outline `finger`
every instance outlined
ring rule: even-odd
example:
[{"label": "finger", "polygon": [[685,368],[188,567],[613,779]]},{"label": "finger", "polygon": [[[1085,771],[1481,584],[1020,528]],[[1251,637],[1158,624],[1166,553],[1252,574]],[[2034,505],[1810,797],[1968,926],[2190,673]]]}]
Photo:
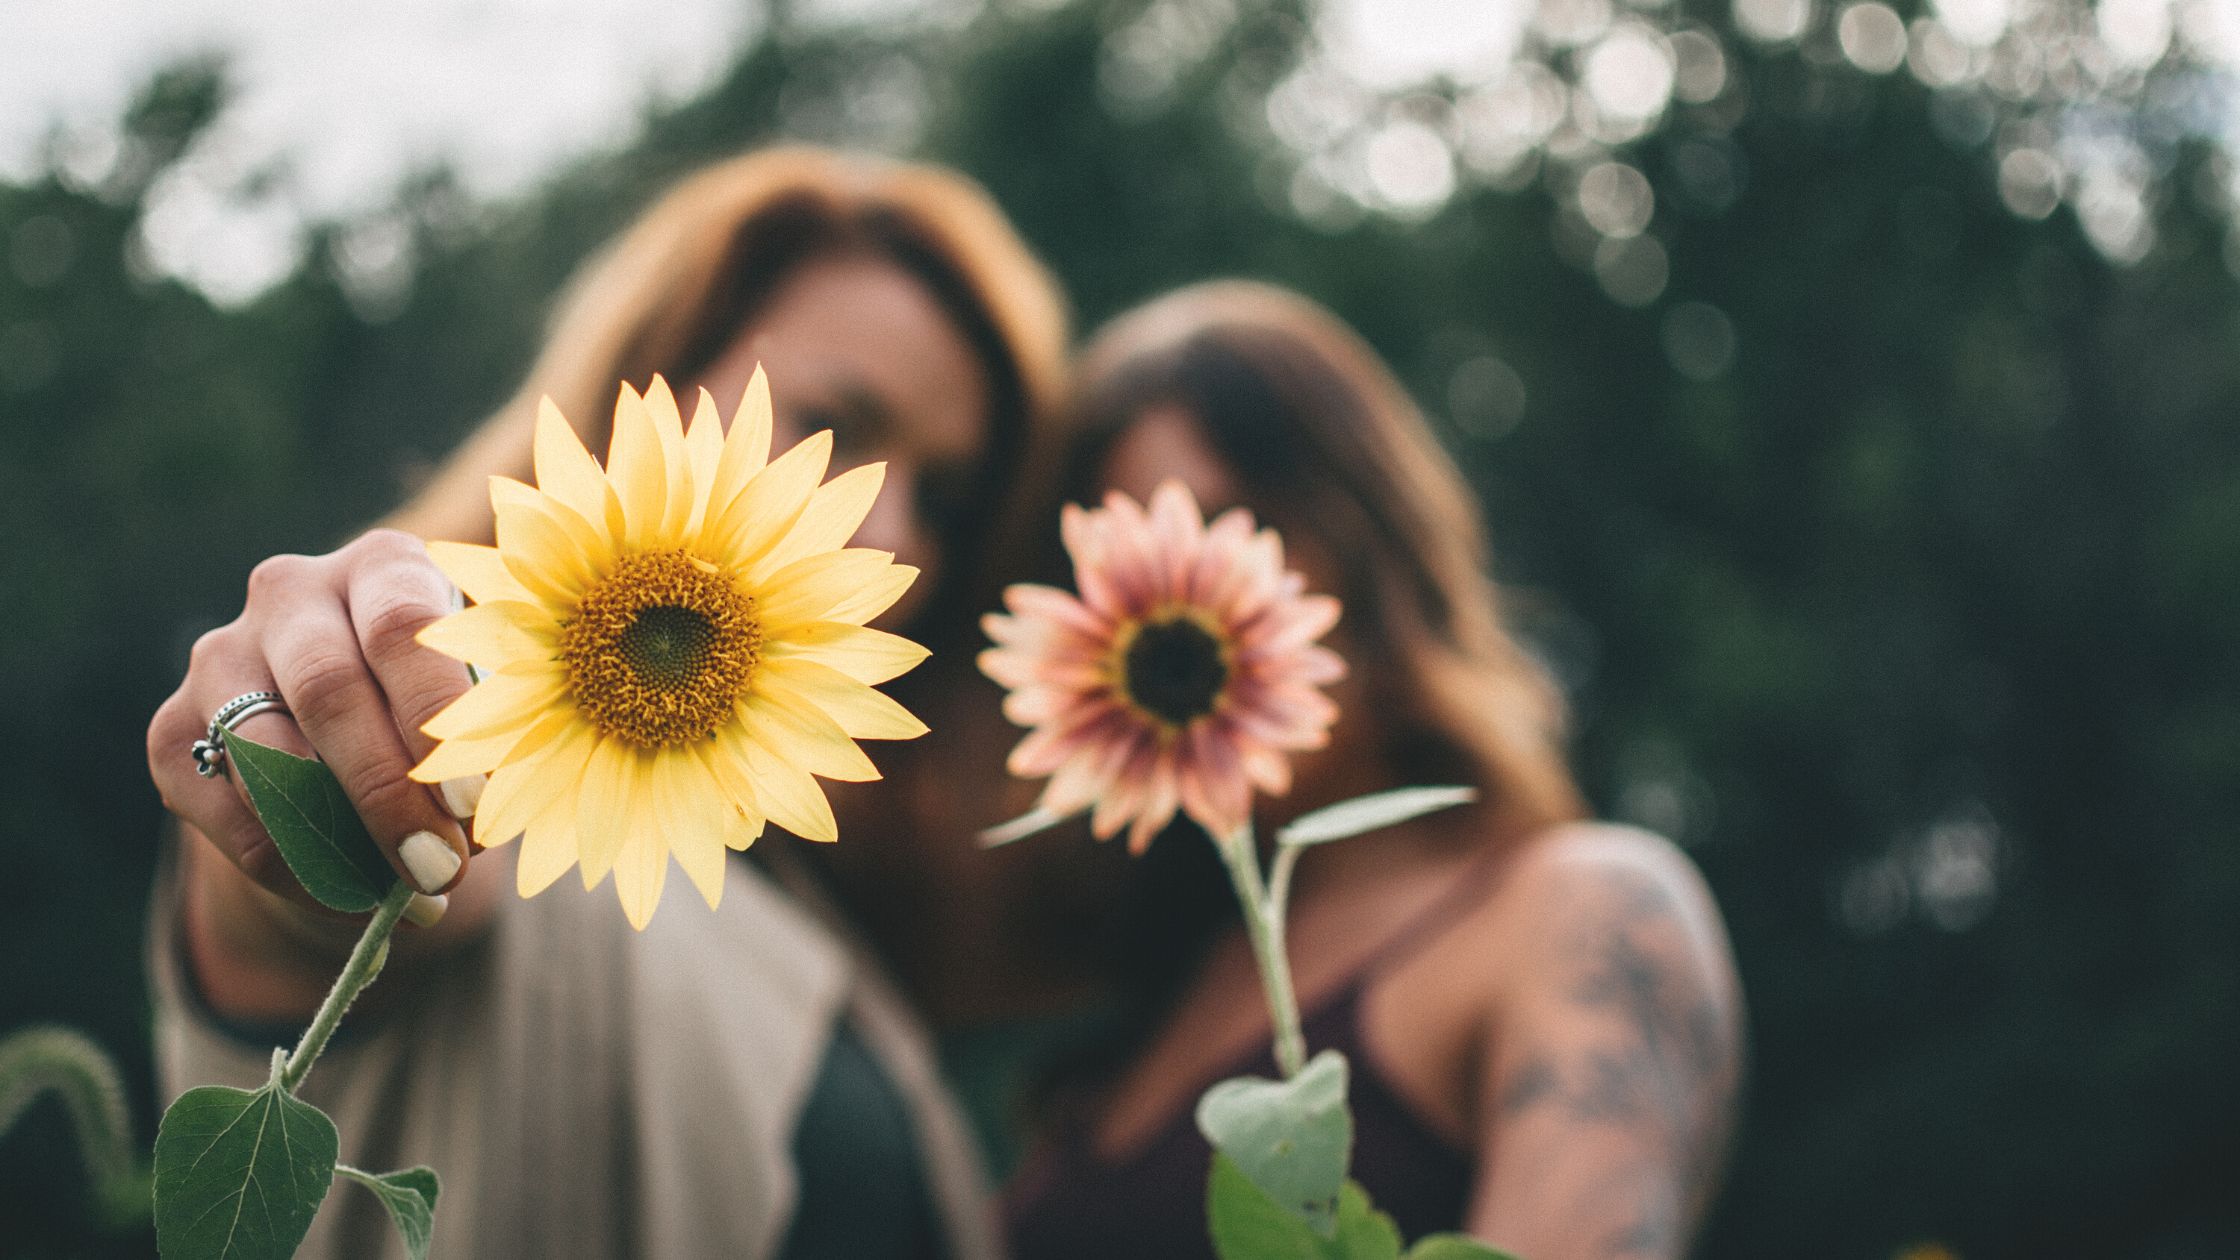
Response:
[{"label": "finger", "polygon": [[[471,681],[463,665],[419,643],[416,636],[428,625],[455,610],[459,603],[455,588],[427,558],[423,544],[401,533],[398,542],[380,545],[377,558],[348,569],[344,600],[368,666],[386,698],[408,756],[416,763],[434,750],[437,741],[424,734],[421,727],[465,691]],[[442,802],[455,819],[471,819],[485,776],[476,775],[448,781],[437,788]]]},{"label": "finger", "polygon": [[375,840],[401,876],[423,893],[438,894],[450,886],[464,868],[466,849],[463,832],[430,791],[406,777],[412,763],[387,700],[364,659],[356,631],[341,604],[339,589],[331,600],[302,602],[266,631],[266,657],[280,690],[302,731],[341,784]]},{"label": "finger", "polygon": [[[198,771],[193,746],[207,734],[210,717],[232,696],[272,687],[271,679],[239,623],[205,634],[193,648],[187,680],[157,711],[149,726],[147,752],[151,777],[167,809],[189,827],[205,835],[226,858],[264,887],[307,905],[312,901],[284,867],[237,781],[229,775],[205,778]],[[289,749],[309,751],[291,725],[277,720],[260,726],[248,737]]]}]

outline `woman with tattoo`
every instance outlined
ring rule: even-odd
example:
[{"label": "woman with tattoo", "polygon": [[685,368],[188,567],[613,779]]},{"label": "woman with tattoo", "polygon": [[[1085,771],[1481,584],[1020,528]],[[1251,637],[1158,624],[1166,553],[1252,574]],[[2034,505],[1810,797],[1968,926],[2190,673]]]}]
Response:
[{"label": "woman with tattoo", "polygon": [[[1284,533],[1289,563],[1345,604],[1345,617],[1326,642],[1350,662],[1330,746],[1297,760],[1292,794],[1264,802],[1259,835],[1320,804],[1409,783],[1472,783],[1480,803],[1317,851],[1298,870],[1289,939],[1310,1050],[1341,1048],[1353,1062],[1354,1174],[1409,1237],[1456,1228],[1535,1260],[1679,1256],[1714,1187],[1739,1077],[1741,1001],[1723,928],[1696,870],[1669,842],[1639,830],[1589,821],[1558,749],[1560,701],[1542,670],[1501,627],[1481,528],[1468,488],[1387,369],[1330,315],[1295,295],[1227,282],[1182,290],[1118,319],[1086,351],[1074,390],[1073,497],[1093,501],[1110,486],[1143,500],[1161,480],[1181,479],[1210,513],[1241,504]],[[1131,869],[1140,931],[1116,952],[1133,1014],[1120,1054],[1076,1070],[1054,1091],[1045,1137],[1012,1187],[1008,1222],[1017,1259],[1210,1255],[1202,1211],[1209,1150],[1191,1120],[1195,1100],[1217,1079],[1275,1071],[1257,973],[1211,846],[1168,835]],[[1083,860],[1125,865],[1115,846]]]}]

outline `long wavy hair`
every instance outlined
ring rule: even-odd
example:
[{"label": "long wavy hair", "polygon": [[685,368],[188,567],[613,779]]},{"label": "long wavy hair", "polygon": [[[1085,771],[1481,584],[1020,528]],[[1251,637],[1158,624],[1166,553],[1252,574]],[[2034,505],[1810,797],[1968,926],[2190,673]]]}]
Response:
[{"label": "long wavy hair", "polygon": [[[1079,357],[1069,403],[1070,444],[1061,476],[1069,499],[1093,503],[1115,446],[1135,423],[1159,408],[1176,408],[1192,420],[1239,487],[1241,501],[1293,541],[1309,541],[1336,565],[1349,664],[1365,698],[1348,720],[1372,722],[1383,762],[1395,775],[1421,782],[1473,784],[1481,791],[1486,826],[1468,829],[1485,844],[1515,844],[1585,812],[1563,754],[1564,705],[1549,675],[1505,628],[1477,501],[1422,414],[1374,352],[1327,310],[1294,293],[1257,283],[1220,281],[1180,289],[1121,315],[1097,333]],[[1053,1084],[1092,1078],[1117,1067],[1182,990],[1211,940],[1236,914],[1211,846],[1168,837],[1135,862],[1099,853],[1104,870],[1130,888],[1103,930],[1102,966],[1120,1001],[1120,1034],[1058,1069]]]},{"label": "long wavy hair", "polygon": [[1291,292],[1256,283],[1224,280],[1180,289],[1119,317],[1096,336],[1081,356],[1070,407],[1076,431],[1064,474],[1069,497],[1087,499],[1115,443],[1148,411],[1170,405],[1189,415],[1237,481],[1244,500],[1291,538],[1307,538],[1337,564],[1355,672],[1366,672],[1389,765],[1407,773],[1478,786],[1504,835],[1523,834],[1581,816],[1583,805],[1562,753],[1563,703],[1548,674],[1506,629],[1490,572],[1490,548],[1475,498],[1419,410],[1370,348],[1326,310]]}]

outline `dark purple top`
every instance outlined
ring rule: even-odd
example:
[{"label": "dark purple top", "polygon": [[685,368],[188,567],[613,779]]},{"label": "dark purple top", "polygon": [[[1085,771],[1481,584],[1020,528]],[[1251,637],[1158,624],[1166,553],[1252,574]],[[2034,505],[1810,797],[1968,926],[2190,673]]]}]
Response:
[{"label": "dark purple top", "polygon": [[[1114,1161],[1097,1152],[1089,1119],[1076,1110],[1030,1156],[1006,1196],[1005,1211],[1012,1260],[1146,1260],[1214,1260],[1205,1222],[1205,1192],[1212,1150],[1195,1125],[1192,1106],[1174,1118],[1138,1149]],[[1482,865],[1303,1016],[1303,1031],[1310,1052],[1338,1049],[1349,1058],[1354,1137],[1351,1174],[1410,1241],[1430,1233],[1460,1229],[1475,1176],[1475,1156],[1434,1131],[1396,1090],[1363,1038],[1362,998],[1377,978],[1408,957],[1473,904],[1485,885]],[[1200,1089],[1238,1075],[1277,1076],[1272,1047],[1263,1046],[1210,1074]]]}]

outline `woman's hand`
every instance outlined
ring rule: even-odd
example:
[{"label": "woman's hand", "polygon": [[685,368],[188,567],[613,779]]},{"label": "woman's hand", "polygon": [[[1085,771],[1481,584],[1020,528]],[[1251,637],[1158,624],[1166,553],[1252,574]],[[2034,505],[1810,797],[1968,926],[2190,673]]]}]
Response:
[{"label": "woman's hand", "polygon": [[[377,529],[324,557],[276,556],[251,571],[243,614],[195,642],[186,678],[150,722],[148,748],[150,772],[167,808],[249,881],[297,906],[324,914],[283,863],[229,764],[223,778],[200,778],[190,752],[216,710],[232,697],[261,689],[280,693],[289,711],[260,713],[238,724],[244,736],[305,756],[317,755],[333,772],[398,875],[433,899],[462,878],[469,850],[459,819],[472,816],[480,778],[430,788],[409,779],[406,772],[434,746],[420,726],[470,685],[463,666],[415,642],[420,629],[455,608],[456,593],[413,535]],[[195,896],[193,906],[233,918],[272,898]],[[191,883],[220,875],[202,853],[188,863]],[[419,902],[411,917],[428,923],[444,912],[440,902]],[[228,923],[221,935],[239,939],[240,923]]]}]

